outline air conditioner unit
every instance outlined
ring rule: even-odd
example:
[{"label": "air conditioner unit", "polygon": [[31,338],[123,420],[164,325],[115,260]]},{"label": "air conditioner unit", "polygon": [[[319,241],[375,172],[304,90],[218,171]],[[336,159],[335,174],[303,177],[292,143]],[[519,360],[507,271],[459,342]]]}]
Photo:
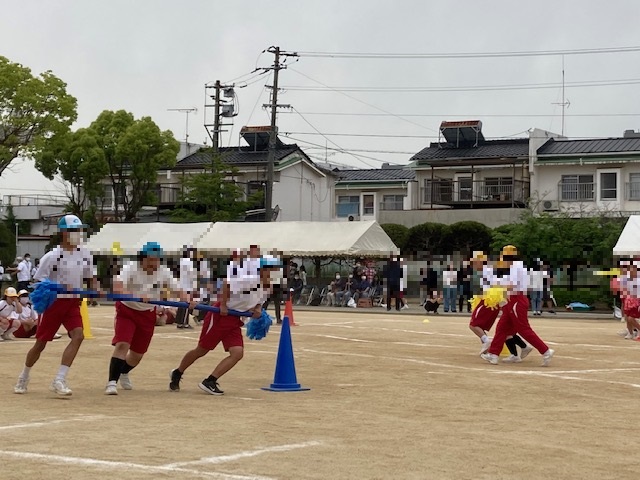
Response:
[{"label": "air conditioner unit", "polygon": [[351,222],[354,221],[358,221],[360,220],[360,216],[359,215],[355,215],[351,214],[353,215],[348,215],[347,220]]},{"label": "air conditioner unit", "polygon": [[556,200],[546,200],[542,202],[543,211],[558,211],[559,209],[559,202]]}]

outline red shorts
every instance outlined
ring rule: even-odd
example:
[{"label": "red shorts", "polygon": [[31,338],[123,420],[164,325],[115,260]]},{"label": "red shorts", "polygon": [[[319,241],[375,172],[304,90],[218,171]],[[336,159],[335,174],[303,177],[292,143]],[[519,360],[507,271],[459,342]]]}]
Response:
[{"label": "red shorts", "polygon": [[35,335],[37,330],[37,326],[35,326],[31,327],[28,331],[25,330],[24,325],[21,325],[17,330],[13,332],[14,337],[19,338],[29,338]]},{"label": "red shorts", "polygon": [[635,318],[640,318],[640,299],[635,297],[627,296],[623,300],[623,310],[624,314],[630,317]]},{"label": "red shorts", "polygon": [[[208,350],[213,350],[221,341],[226,352],[232,347],[243,347],[243,338],[241,328],[243,324],[240,317],[228,315],[223,317],[219,313],[207,312],[205,317],[198,344],[202,348]],[[219,301],[213,305],[219,308]]]},{"label": "red shorts", "polygon": [[498,316],[500,312],[499,308],[494,309],[486,307],[482,299],[474,310],[471,317],[470,324],[471,327],[479,327],[486,331],[490,331]]},{"label": "red shorts", "polygon": [[143,311],[135,310],[130,308],[118,301],[116,304],[116,314],[114,322],[114,327],[115,333],[112,341],[112,345],[122,342],[129,344],[132,351],[143,355],[148,349],[154,332],[156,317],[155,309]]},{"label": "red shorts", "polygon": [[36,339],[42,341],[52,341],[60,326],[64,326],[68,333],[77,328],[83,328],[82,318],[80,311],[81,299],[75,298],[61,298],[55,300],[53,304],[42,314],[36,333]]}]

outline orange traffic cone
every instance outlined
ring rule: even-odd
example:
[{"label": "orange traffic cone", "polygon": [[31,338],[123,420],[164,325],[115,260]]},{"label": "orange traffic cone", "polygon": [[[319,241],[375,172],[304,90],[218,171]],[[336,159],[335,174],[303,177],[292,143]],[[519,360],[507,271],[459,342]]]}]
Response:
[{"label": "orange traffic cone", "polygon": [[290,292],[285,303],[285,309],[284,316],[288,318],[289,320],[289,325],[292,326],[299,326],[295,323],[293,313],[293,307],[292,303],[291,292]]}]

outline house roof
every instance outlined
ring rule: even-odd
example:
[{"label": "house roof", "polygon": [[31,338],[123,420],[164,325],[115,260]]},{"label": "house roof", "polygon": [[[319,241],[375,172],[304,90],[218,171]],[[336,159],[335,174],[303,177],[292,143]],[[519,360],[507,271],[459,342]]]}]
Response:
[{"label": "house roof", "polygon": [[[267,164],[268,150],[255,150],[251,147],[227,147],[219,149],[222,161],[226,164],[235,166],[242,165]],[[193,168],[200,168],[211,164],[213,154],[211,150],[201,150],[184,158],[177,163],[173,170],[177,170]],[[276,151],[275,162],[277,163],[292,153],[298,151],[306,157],[303,151],[299,148],[297,144],[278,145]]]},{"label": "house roof", "polygon": [[343,170],[335,172],[339,177],[338,183],[345,182],[358,182],[362,181],[371,182],[386,182],[409,181],[414,180],[416,175],[414,170],[399,168],[395,169],[387,168],[381,169],[365,169]]},{"label": "house roof", "polygon": [[431,165],[444,164],[451,164],[451,160],[463,160],[467,163],[473,160],[488,159],[498,159],[507,158],[511,160],[522,157],[528,157],[529,142],[529,138],[520,138],[516,139],[494,140],[485,141],[476,147],[470,147],[456,148],[450,144],[443,142],[433,142],[429,147],[425,148],[413,156],[410,160]]},{"label": "house roof", "polygon": [[628,153],[640,153],[640,138],[605,138],[603,139],[583,139],[579,140],[561,139],[551,139],[538,149],[538,156],[559,156],[568,155],[591,154]]}]

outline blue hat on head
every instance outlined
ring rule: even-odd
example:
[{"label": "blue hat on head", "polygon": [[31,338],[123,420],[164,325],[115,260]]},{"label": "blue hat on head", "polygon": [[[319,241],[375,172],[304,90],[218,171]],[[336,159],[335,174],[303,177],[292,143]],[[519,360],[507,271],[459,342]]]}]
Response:
[{"label": "blue hat on head", "polygon": [[147,242],[142,248],[139,254],[150,257],[163,257],[163,251],[160,245],[156,242]]},{"label": "blue hat on head", "polygon": [[260,258],[260,268],[266,268],[271,267],[278,268],[283,266],[282,263],[279,258],[270,255],[266,255]]},{"label": "blue hat on head", "polygon": [[87,228],[89,225],[83,224],[77,215],[67,214],[60,219],[58,223],[58,229],[62,231],[66,230],[75,229],[80,229]]}]

